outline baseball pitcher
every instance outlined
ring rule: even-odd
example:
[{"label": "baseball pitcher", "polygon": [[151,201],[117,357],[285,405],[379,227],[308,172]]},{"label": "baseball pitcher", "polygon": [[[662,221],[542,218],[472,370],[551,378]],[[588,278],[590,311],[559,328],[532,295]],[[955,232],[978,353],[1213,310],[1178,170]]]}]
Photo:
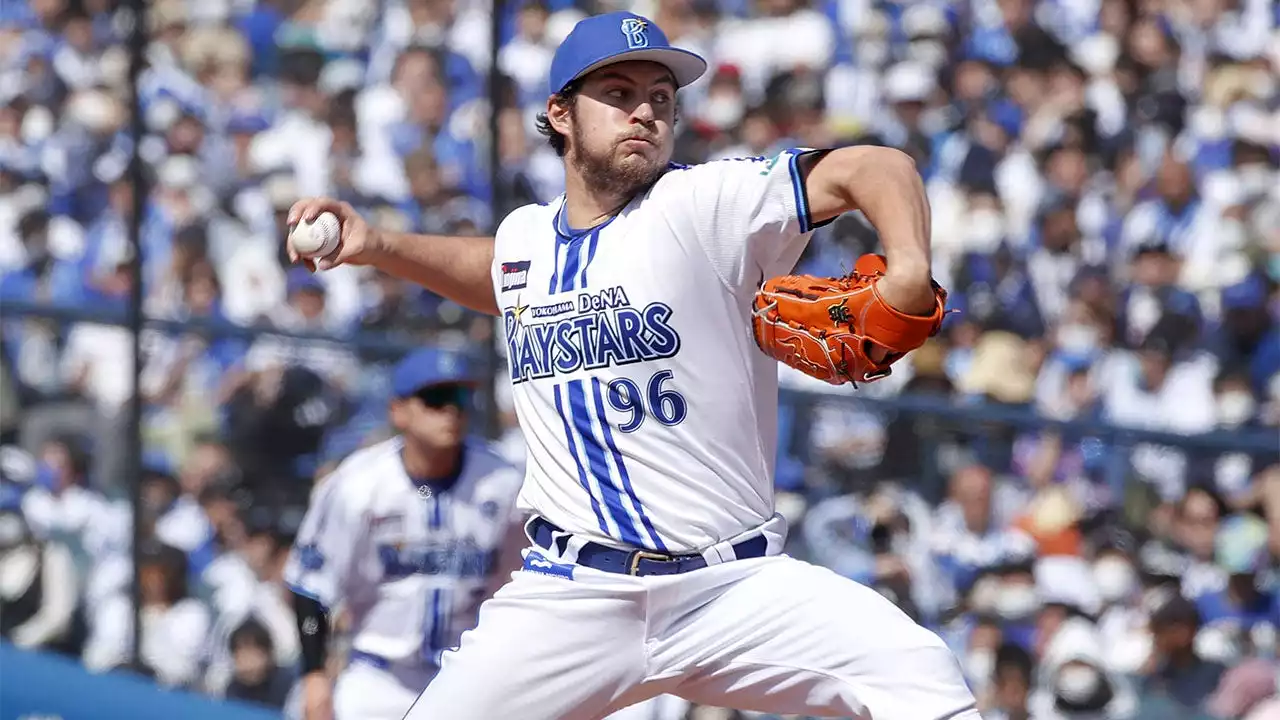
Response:
[{"label": "baseball pitcher", "polygon": [[[566,192],[550,203],[519,208],[505,218],[493,238],[418,236],[375,230],[344,203],[323,199],[302,200],[290,211],[293,223],[333,211],[341,221],[341,245],[327,256],[304,259],[321,270],[345,263],[375,266],[496,318],[504,334],[515,405],[528,446],[527,471],[517,504],[530,514],[523,567],[481,608],[477,628],[466,632],[407,715],[408,720],[595,719],[665,693],[708,705],[773,713],[903,720],[978,720],[958,664],[942,642],[870,588],[782,554],[787,522],[773,507],[778,360],[834,384],[874,382],[940,329],[947,295],[931,278],[929,210],[919,175],[907,155],[888,148],[794,149],[776,155],[685,166],[671,163],[678,91],[706,72],[702,57],[670,46],[661,29],[644,17],[617,12],[583,19],[558,48],[551,65],[548,102],[538,128],[564,159]],[[885,254],[851,259],[852,273],[840,279],[790,276],[813,228],[857,209],[879,230]]]}]

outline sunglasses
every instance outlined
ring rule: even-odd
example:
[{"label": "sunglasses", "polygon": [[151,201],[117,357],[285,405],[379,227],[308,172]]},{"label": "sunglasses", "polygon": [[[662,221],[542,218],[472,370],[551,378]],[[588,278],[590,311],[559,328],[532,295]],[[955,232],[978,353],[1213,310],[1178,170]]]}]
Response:
[{"label": "sunglasses", "polygon": [[426,387],[414,394],[426,407],[434,409],[440,409],[450,406],[456,406],[463,410],[468,406],[471,390],[468,386],[459,384],[445,384]]}]

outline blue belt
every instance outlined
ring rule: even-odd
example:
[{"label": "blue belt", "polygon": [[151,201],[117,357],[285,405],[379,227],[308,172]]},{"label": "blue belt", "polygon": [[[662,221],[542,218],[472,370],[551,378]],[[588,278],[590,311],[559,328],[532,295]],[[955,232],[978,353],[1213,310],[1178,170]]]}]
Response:
[{"label": "blue belt", "polygon": [[[578,552],[575,564],[605,572],[636,576],[667,575],[680,574],[708,567],[708,563],[701,554],[691,554],[677,555],[640,549],[626,550],[613,548],[593,542],[587,542]],[[547,550],[563,554],[568,538],[561,536],[559,545],[555,534],[565,532],[556,526],[540,517],[534,517],[530,523],[530,540]],[[763,558],[767,552],[768,540],[762,535],[758,535],[731,546],[737,559]]]}]

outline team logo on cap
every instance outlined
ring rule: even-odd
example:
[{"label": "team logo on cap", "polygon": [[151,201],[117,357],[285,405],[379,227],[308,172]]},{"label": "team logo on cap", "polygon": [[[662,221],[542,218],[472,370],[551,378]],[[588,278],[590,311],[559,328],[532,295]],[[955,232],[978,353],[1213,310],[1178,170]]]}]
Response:
[{"label": "team logo on cap", "polygon": [[649,46],[649,41],[647,33],[647,28],[648,24],[645,20],[636,18],[625,18],[621,24],[621,30],[627,40],[628,49],[635,49],[644,48]]}]

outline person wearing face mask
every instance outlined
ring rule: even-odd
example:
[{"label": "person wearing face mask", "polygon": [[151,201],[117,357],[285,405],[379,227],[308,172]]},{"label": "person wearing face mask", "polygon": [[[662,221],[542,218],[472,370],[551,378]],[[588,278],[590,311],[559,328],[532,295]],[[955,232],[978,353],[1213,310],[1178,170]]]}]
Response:
[{"label": "person wearing face mask", "polygon": [[1110,707],[1116,698],[1116,692],[1111,681],[1100,666],[1085,661],[1072,661],[1063,665],[1052,678],[1052,709],[1047,712],[1038,714],[1037,718],[1071,720],[1120,720],[1120,716],[1112,711]]},{"label": "person wearing face mask", "polygon": [[[1212,484],[1232,508],[1238,509],[1250,506],[1255,500],[1253,477],[1256,472],[1280,460],[1280,453],[1268,449],[1248,452],[1207,452],[1196,458],[1197,472],[1212,479]],[[1216,429],[1221,432],[1257,433],[1264,430],[1256,394],[1251,385],[1247,368],[1239,366],[1227,366],[1220,371],[1214,383]]]},{"label": "person wearing face mask", "polygon": [[1196,638],[1198,651],[1226,663],[1233,663],[1246,654],[1273,654],[1276,648],[1276,627],[1274,623],[1280,600],[1260,577],[1269,565],[1268,525],[1254,514],[1238,514],[1223,521],[1215,539],[1214,563],[1224,570],[1227,576],[1226,587],[1204,593],[1194,601],[1205,625]]},{"label": "person wearing face mask", "polygon": [[1243,202],[1251,202],[1267,194],[1277,183],[1275,164],[1267,147],[1244,139],[1236,139],[1232,146],[1232,157],[1233,171],[1239,183]]},{"label": "person wearing face mask", "polygon": [[1220,372],[1214,383],[1216,424],[1219,429],[1233,430],[1252,425],[1256,419],[1257,403],[1253,390],[1250,385],[1247,371],[1243,368],[1229,367]]},{"label": "person wearing face mask", "polygon": [[1098,629],[1085,618],[1068,619],[1045,646],[1041,659],[1038,686],[1031,699],[1031,716],[1039,720],[1127,720],[1136,708],[1136,699],[1131,686],[1120,676],[1109,671],[1103,657],[1102,638]]},{"label": "person wearing face mask", "polygon": [[1138,576],[1128,555],[1118,547],[1103,548],[1097,555],[1092,568],[1093,579],[1105,608],[1128,605],[1134,600],[1139,587]]},{"label": "person wearing face mask", "polygon": [[1150,640],[1146,630],[1146,617],[1139,605],[1142,590],[1139,575],[1131,558],[1120,546],[1103,546],[1097,553],[1092,566],[1092,578],[1101,602],[1098,623],[1106,665],[1118,672],[1131,673],[1137,671],[1150,652]]},{"label": "person wearing face mask", "polygon": [[710,81],[706,96],[698,113],[699,118],[721,132],[730,132],[741,122],[745,108],[742,95],[741,74],[735,66],[721,66]]},{"label": "person wearing face mask", "polygon": [[1019,563],[1008,566],[1004,571],[1000,586],[1000,591],[995,600],[995,613],[999,617],[1004,634],[1010,640],[1026,647],[1033,646],[1037,632],[1038,615],[1043,607],[1042,599],[1036,587],[1034,576],[1030,563]]},{"label": "person wearing face mask", "polygon": [[[988,613],[975,611],[959,618],[952,624],[950,645],[955,648],[961,661],[966,681],[980,699],[989,694],[995,681],[994,673],[996,669],[998,649],[1006,643],[999,619]],[[971,609],[975,602],[970,600]]]}]

